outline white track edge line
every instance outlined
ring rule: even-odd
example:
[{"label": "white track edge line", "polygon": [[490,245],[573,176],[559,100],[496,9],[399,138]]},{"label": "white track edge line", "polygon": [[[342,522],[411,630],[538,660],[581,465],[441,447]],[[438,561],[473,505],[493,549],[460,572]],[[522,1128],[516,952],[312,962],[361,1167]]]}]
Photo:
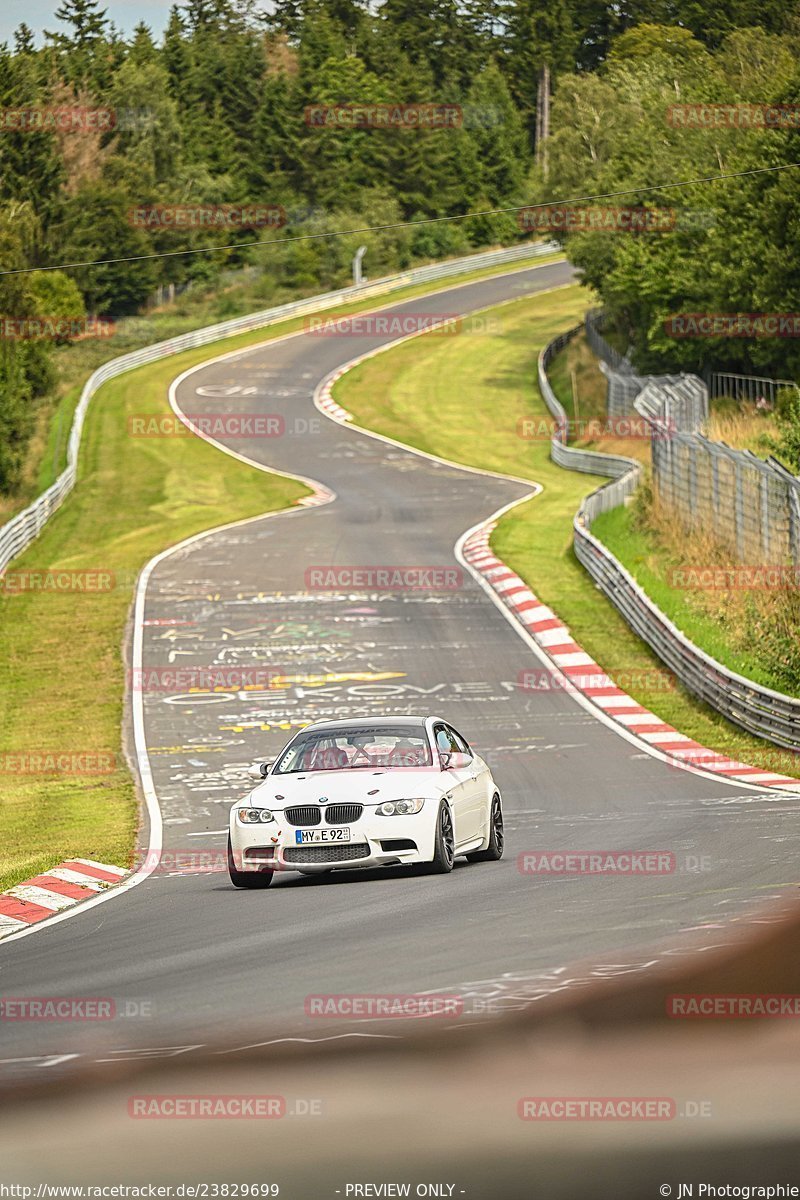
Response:
[{"label": "white track edge line", "polygon": [[[469,571],[522,639],[550,671],[566,684],[568,677],[564,676],[552,658],[544,652],[515,614],[506,606],[489,582],[464,556],[462,547],[469,538],[517,506],[539,495],[544,489],[544,485],[526,478],[474,467],[443,458],[357,424],[353,421],[344,422],[325,411],[320,402],[323,390],[363,361],[376,356],[424,334],[428,330],[418,331],[370,351],[333,370],[317,386],[314,393],[314,405],[326,418],[343,427],[439,463],[484,476],[525,484],[532,489],[528,494],[505,505],[464,532],[455,543],[454,552],[457,561]],[[713,782],[777,796],[787,794],[782,788],[751,784],[738,780],[726,779],[723,775],[695,766],[667,754],[622,726],[576,689],[564,687],[564,691],[597,720],[650,756],[677,770],[682,770]],[[560,286],[501,303],[512,303],[519,299],[532,299],[570,285]],[[502,305],[488,305],[483,309],[471,311],[470,315]]]},{"label": "white track edge line", "polygon": [[[152,777],[152,770],[144,736],[143,695],[135,689],[132,696],[132,713],[135,750],[150,831],[149,842],[144,864],[131,876],[91,899],[78,901],[71,907],[0,938],[0,952],[4,946],[83,913],[128,891],[148,879],[160,861],[163,844],[163,819]],[[176,390],[180,383],[193,373],[222,361],[262,350],[269,344],[276,344],[307,333],[302,329],[277,337],[269,337],[252,345],[206,359],[183,372],[169,384],[169,403],[176,415],[194,434],[236,459],[261,471],[301,482],[325,498],[316,508],[336,500],[336,492],[314,479],[269,467],[237,452],[194,428],[177,405]],[[132,668],[141,670],[144,605],[147,585],[153,570],[165,559],[199,540],[257,521],[311,511],[314,509],[297,504],[287,508],[267,512],[202,531],[160,552],[142,568],[136,588],[134,612]],[[567,259],[557,259],[551,262],[520,266],[487,276],[487,280],[557,265]],[[422,292],[419,296],[430,296],[484,282],[480,279],[454,284],[446,288]],[[394,306],[391,302],[382,308],[371,310],[379,312]],[[313,398],[316,407],[316,390]]]}]

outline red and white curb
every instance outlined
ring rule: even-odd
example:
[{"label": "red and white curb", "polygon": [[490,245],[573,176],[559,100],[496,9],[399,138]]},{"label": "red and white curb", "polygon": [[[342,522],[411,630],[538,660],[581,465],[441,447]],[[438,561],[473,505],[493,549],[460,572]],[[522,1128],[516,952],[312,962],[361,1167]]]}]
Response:
[{"label": "red and white curb", "polygon": [[[109,865],[83,859],[73,859],[0,894],[0,939],[28,934],[41,922],[51,918],[58,921],[70,918],[75,908],[92,907],[139,884],[149,877],[160,857],[163,834],[162,814],[153,781],[144,732],[142,694],[138,689],[133,696],[133,725],[140,780],[150,827],[147,862],[134,873]],[[270,344],[304,336],[301,330],[278,338],[266,337],[263,342],[215,356],[187,369],[171,382],[168,395],[171,409],[194,435],[212,444],[217,450],[261,471],[281,474],[305,484],[312,494],[300,499],[292,508],[269,512],[202,531],[161,552],[149,561],[141,571],[135,595],[133,646],[134,671],[141,671],[145,600],[148,582],[153,570],[161,561],[203,539],[261,520],[291,515],[299,509],[320,506],[336,500],[336,493],[315,479],[283,470],[279,472],[226,446],[192,424],[177,403],[177,387],[193,374],[212,365],[250,354]],[[334,401],[330,391],[337,379],[356,364],[351,362],[335,372],[314,395],[314,403],[326,415],[343,424],[352,420],[352,415]],[[361,357],[360,361],[396,344],[389,344]],[[440,290],[457,290],[460,284]],[[532,495],[540,489],[533,485]],[[529,269],[527,263],[520,271]]]},{"label": "red and white curb", "polygon": [[491,551],[488,540],[497,523],[490,520],[468,537],[463,547],[464,558],[486,581],[505,605],[528,632],[557,669],[569,681],[569,689],[580,693],[601,709],[608,717],[655,749],[677,760],[743,783],[772,787],[800,789],[800,780],[768,771],[726,757],[704,746],[683,734],[641,705],[619,687],[574,639],[569,630],[551,609],[542,603],[520,577]]},{"label": "red and white curb", "polygon": [[336,382],[351,369],[369,355],[365,355],[349,364],[344,368],[338,370],[326,379],[322,387],[315,398],[316,405],[324,414],[332,419],[341,423],[347,423],[353,419],[351,414],[334,400],[332,393]]},{"label": "red and white curb", "polygon": [[323,505],[328,503],[335,499],[334,493],[322,485],[314,481],[309,481],[309,485],[312,485],[312,495],[304,497],[297,501],[297,507],[304,507],[308,508]]},{"label": "red and white curb", "polygon": [[[553,611],[539,600],[524,581],[490,550],[489,539],[497,523],[497,514],[466,537],[462,549],[465,562],[481,576],[505,607],[533,639],[558,672],[568,680],[568,690],[581,695],[602,711],[607,719],[641,740],[650,750],[659,752],[679,763],[749,785],[800,790],[800,779],[768,771],[731,758],[703,746],[664,721],[622,690],[575,640],[569,630]],[[353,420],[353,416],[333,400],[332,390],[338,379],[366,360],[421,335],[421,331],[370,351],[352,360],[326,378],[315,395],[315,404],[325,415],[342,424]],[[387,443],[402,446],[396,440],[354,424],[359,431]],[[515,478],[454,463],[462,469],[506,479]],[[441,461],[437,456],[405,446],[414,452]]]},{"label": "red and white curb", "polygon": [[71,859],[0,894],[0,938],[16,933],[115,886],[119,884],[128,873],[125,869],[84,859]]}]

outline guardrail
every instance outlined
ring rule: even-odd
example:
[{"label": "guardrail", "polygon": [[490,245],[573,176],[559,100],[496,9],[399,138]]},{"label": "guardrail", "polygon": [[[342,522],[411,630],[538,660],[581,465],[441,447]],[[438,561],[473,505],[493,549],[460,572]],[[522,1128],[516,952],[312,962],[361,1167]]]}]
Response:
[{"label": "guardrail", "polygon": [[605,475],[618,478],[634,470],[638,479],[639,463],[627,457],[572,447],[568,445],[569,422],[566,412],[552,389],[547,373],[547,367],[557,353],[585,327],[581,324],[560,335],[541,350],[538,362],[538,380],[540,391],[551,414],[557,423],[551,439],[551,457],[556,464],[567,469],[593,474]]},{"label": "guardrail", "polygon": [[30,505],[0,528],[0,575],[10,562],[32,543],[75,485],[79,450],[84,422],[91,398],[101,385],[125,372],[175,354],[290,318],[328,309],[335,305],[389,293],[415,284],[449,277],[496,265],[512,263],[542,256],[561,249],[555,242],[524,244],[415,268],[356,287],[352,286],[296,301],[192,331],[110,360],[95,371],[86,382],[74,414],[67,451],[67,466],[54,483]]},{"label": "guardrail", "polygon": [[[712,530],[718,541],[727,544],[740,562],[790,562],[800,566],[800,481],[772,455],[763,459],[748,450],[740,451],[704,436],[702,430],[708,417],[709,388],[697,375],[642,376],[606,342],[601,333],[603,315],[595,309],[586,316],[586,336],[607,379],[607,410],[610,418],[625,417],[637,412],[649,421],[652,431],[653,493],[687,525]],[[737,380],[751,389],[772,383],[774,396],[781,381],[730,375],[712,375],[711,379]]]},{"label": "guardrail", "polygon": [[[635,460],[571,448],[566,445],[567,416],[548,381],[545,369],[552,359],[583,326],[579,326],[553,340],[539,355],[539,386],[546,403],[558,426],[550,444],[553,461],[568,469],[616,476],[612,481],[596,489],[584,499],[573,521],[575,556],[634,631],[647,644],[693,695],[697,696],[742,729],[791,750],[800,751],[800,700],[753,682],[722,665],[689,640],[652,601],[620,562],[591,531],[592,522],[599,514],[621,505],[637,488],[642,470]],[[673,406],[669,420],[695,420],[703,401],[693,381],[670,390]],[[654,396],[651,390],[640,410],[650,419],[664,419],[664,410],[653,405]],[[686,400],[685,409],[678,402]]]},{"label": "guardrail", "polygon": [[598,513],[623,501],[632,488],[613,498],[613,503],[599,502],[602,488],[585,499],[574,520],[574,547],[577,558],[630,626],[657,655],[691,693],[706,702],[736,725],[750,733],[795,751],[800,751],[800,700],[760,685],[728,669],[689,640],[651,600],[621,563],[591,532],[591,522]]},{"label": "guardrail", "polygon": [[591,309],[585,315],[585,329],[586,337],[591,349],[597,357],[617,371],[633,373],[634,369],[628,357],[615,349],[605,338],[602,333],[605,323],[605,315],[602,309]]}]

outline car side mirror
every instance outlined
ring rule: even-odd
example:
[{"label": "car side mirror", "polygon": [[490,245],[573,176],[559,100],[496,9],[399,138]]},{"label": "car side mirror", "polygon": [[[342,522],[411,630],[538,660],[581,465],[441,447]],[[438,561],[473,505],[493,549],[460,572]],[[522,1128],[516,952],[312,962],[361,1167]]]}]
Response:
[{"label": "car side mirror", "polygon": [[448,770],[459,770],[467,768],[472,762],[471,756],[463,752],[455,751],[446,755],[447,762],[443,769]]},{"label": "car side mirror", "polygon": [[257,763],[248,768],[247,773],[248,778],[254,781],[259,782],[266,777],[274,762],[265,762]]}]

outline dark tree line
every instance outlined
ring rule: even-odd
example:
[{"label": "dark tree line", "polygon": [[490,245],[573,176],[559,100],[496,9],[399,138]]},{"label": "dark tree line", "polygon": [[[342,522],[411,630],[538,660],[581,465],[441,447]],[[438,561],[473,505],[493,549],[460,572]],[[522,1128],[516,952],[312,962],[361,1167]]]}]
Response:
[{"label": "dark tree line", "polygon": [[[717,63],[721,82],[736,29],[759,24],[769,45],[793,54],[786,7],[774,0],[735,0],[723,9],[707,0],[641,0],[624,4],[595,0],[387,0],[376,9],[359,0],[280,0],[269,12],[255,0],[190,0],[172,9],[164,34],[156,39],[144,23],[126,38],[109,20],[100,0],[62,0],[41,46],[24,23],[0,53],[0,109],[96,108],[114,113],[113,127],[82,131],[0,129],[0,246],[6,270],[223,244],[232,250],[33,275],[0,276],[0,316],[137,313],[159,285],[213,282],[224,268],[252,263],[289,289],[341,285],[358,242],[367,240],[372,275],[421,259],[454,254],[521,236],[513,214],[263,249],[242,244],[261,236],[283,238],[523,204],[555,187],[644,176],[660,153],[655,145],[634,152],[612,138],[621,108],[633,143],[642,105],[618,86],[619,70],[648,77],[650,56],[657,65],[655,86],[669,90],[672,61],[661,45],[636,49],[636,31],[681,25],[692,46],[680,71]],[[50,358],[41,343],[0,342],[0,491],[15,486],[36,399],[52,385]],[[458,105],[464,120],[450,129],[343,130],[310,126],[303,113],[311,105],[366,104]],[[151,228],[131,221],[130,210],[169,205],[216,205],[282,205],[289,217],[283,230]],[[545,181],[533,166],[536,96],[546,66],[555,89],[552,173]],[[601,163],[570,143],[592,88],[598,89],[596,117],[609,132]],[[611,254],[607,246],[580,251],[591,279],[599,280]],[[771,81],[793,95],[789,71]],[[611,297],[633,330],[635,314]],[[775,279],[791,274],[785,263],[774,262]],[[777,138],[762,153],[782,154]],[[614,259],[615,272],[634,268]],[[615,46],[628,66],[615,65]],[[795,204],[788,188],[782,203]]]}]

